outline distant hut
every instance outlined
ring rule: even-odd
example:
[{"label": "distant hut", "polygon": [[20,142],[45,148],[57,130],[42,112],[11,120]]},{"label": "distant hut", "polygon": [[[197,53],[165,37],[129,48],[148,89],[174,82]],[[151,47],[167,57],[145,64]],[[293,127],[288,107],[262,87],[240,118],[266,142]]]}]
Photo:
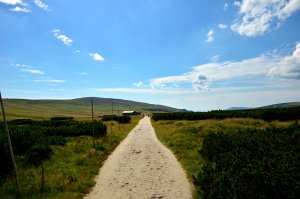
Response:
[{"label": "distant hut", "polygon": [[130,116],[141,115],[141,112],[133,111],[123,111],[122,114],[124,116]]}]

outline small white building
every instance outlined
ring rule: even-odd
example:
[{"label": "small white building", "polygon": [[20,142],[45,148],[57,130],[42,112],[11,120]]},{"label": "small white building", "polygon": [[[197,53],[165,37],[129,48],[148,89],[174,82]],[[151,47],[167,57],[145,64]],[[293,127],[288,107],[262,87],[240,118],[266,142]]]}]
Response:
[{"label": "small white building", "polygon": [[124,116],[128,116],[137,115],[141,115],[141,113],[136,111],[123,111],[122,114]]}]

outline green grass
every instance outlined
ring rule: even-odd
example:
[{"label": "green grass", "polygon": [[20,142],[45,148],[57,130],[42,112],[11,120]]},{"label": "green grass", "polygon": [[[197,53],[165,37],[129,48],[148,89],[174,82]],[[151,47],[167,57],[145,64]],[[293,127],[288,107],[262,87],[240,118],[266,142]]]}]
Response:
[{"label": "green grass", "polygon": [[[193,121],[179,120],[169,121],[171,120],[163,121],[151,121],[154,127],[158,138],[164,145],[171,149],[185,170],[190,181],[192,182],[193,176],[198,174],[204,161],[198,152],[202,145],[204,136],[212,132],[216,132],[220,130],[231,132],[235,132],[241,129],[252,129],[250,128],[264,129],[271,124],[277,126],[287,126],[291,123],[287,122],[271,122],[271,123],[260,120],[252,119],[235,119],[213,120],[203,120]],[[194,198],[199,198],[199,197],[194,190]]]},{"label": "green grass", "polygon": [[[15,119],[25,118],[36,119],[48,119],[52,117],[57,116],[73,117],[78,120],[88,120],[91,116],[91,98],[78,98],[80,99],[64,100],[36,100],[14,99],[4,99],[4,104],[8,120]],[[115,99],[98,98],[94,98],[94,113],[95,117],[103,115],[111,114],[112,110],[112,102],[114,105],[114,114],[120,113],[126,110],[134,110],[142,112],[147,114],[155,111],[158,112],[168,112],[177,111],[179,110],[174,108],[163,106],[131,101]]]},{"label": "green grass", "polygon": [[[140,118],[138,117],[133,117],[132,122],[128,124],[121,125],[120,132],[116,122],[113,122],[113,131],[108,133],[105,138],[96,139],[94,147],[91,136],[69,137],[67,138],[67,142],[65,146],[52,146],[53,152],[50,159],[45,162],[45,182],[44,191],[41,193],[41,166],[30,166],[22,165],[22,157],[17,157],[18,170],[19,172],[22,194],[24,198],[56,198],[58,199],[81,198],[88,193],[95,183],[94,178],[100,168],[107,157],[116,147],[122,139],[126,137],[128,133],[136,126]],[[16,191],[16,184],[13,175],[0,181],[0,198],[17,198]],[[110,130],[110,126],[108,126],[108,130]]]}]

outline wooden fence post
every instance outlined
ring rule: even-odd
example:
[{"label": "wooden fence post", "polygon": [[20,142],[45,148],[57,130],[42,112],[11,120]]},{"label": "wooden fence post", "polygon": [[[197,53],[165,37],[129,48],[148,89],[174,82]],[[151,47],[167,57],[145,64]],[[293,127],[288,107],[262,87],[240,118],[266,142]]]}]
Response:
[{"label": "wooden fence post", "polygon": [[42,172],[41,183],[41,193],[45,192],[44,191],[45,181],[45,166],[43,161],[41,167],[42,168]]},{"label": "wooden fence post", "polygon": [[17,171],[17,167],[13,151],[10,135],[7,123],[4,107],[2,98],[1,93],[0,91],[0,99],[2,111],[4,122],[5,131],[7,135],[7,137],[9,148],[10,154],[12,161],[17,185],[19,194],[21,195],[21,190],[20,186],[18,173]]},{"label": "wooden fence post", "polygon": [[112,102],[112,107],[111,120],[111,132],[112,134],[112,130],[113,120],[113,104]]},{"label": "wooden fence post", "polygon": [[93,137],[93,147],[95,147],[95,134],[94,119],[94,114],[93,101],[93,97],[91,97],[92,112],[92,131],[93,135],[92,133]]},{"label": "wooden fence post", "polygon": [[118,110],[118,121],[119,133],[120,131],[120,121],[119,108]]}]

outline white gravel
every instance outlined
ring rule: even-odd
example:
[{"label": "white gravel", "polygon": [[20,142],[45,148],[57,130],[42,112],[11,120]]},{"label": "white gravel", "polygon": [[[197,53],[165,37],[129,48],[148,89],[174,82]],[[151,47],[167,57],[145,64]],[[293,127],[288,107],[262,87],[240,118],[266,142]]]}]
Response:
[{"label": "white gravel", "polygon": [[191,186],[188,181],[184,171],[170,150],[160,143],[156,136],[150,121],[149,117],[144,117],[134,129],[129,134],[108,158],[100,170],[98,175],[96,178],[96,184],[90,193],[83,198],[90,199],[124,199],[128,198],[141,199],[164,199],[168,198],[173,199],[188,199],[192,198]]}]

